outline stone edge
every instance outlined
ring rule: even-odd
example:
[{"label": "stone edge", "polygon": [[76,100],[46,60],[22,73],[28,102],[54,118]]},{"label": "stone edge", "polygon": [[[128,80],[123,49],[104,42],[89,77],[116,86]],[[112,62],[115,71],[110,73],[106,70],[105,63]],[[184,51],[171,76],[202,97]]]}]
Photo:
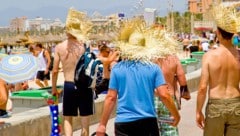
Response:
[{"label": "stone edge", "polygon": [[[47,106],[39,108],[20,113],[16,114],[13,116],[9,118],[3,119],[6,123],[2,125],[0,125],[0,136],[13,136],[17,134],[19,136],[26,136],[30,135],[39,136],[45,136],[50,135],[51,129],[51,122],[50,111],[48,106]],[[201,69],[196,70],[196,71],[186,74],[187,81],[189,89],[192,92],[196,91],[199,83],[200,77]],[[103,95],[95,101],[96,114],[92,115],[90,123],[93,124],[98,123],[101,116],[103,110],[104,100],[104,95]],[[80,129],[80,118],[74,118],[73,121],[73,129],[75,130]],[[62,104],[59,104],[59,109],[61,115],[62,112]],[[115,112],[114,112],[111,117],[115,117]]]}]

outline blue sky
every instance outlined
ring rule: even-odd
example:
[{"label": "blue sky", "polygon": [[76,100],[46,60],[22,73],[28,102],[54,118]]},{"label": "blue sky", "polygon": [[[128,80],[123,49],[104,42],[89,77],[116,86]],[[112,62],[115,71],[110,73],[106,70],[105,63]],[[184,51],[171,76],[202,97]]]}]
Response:
[{"label": "blue sky", "polygon": [[[2,0],[0,6],[0,27],[2,23],[3,24],[5,25],[9,18],[13,18],[14,12],[15,10],[16,17],[19,16],[19,12],[24,10],[25,12],[23,13],[32,12],[34,11],[34,14],[37,14],[42,15],[41,11],[38,9],[42,9],[47,7],[50,8],[48,14],[53,14],[54,11],[51,11],[51,8],[55,8],[55,7],[67,9],[71,7],[73,7],[79,10],[98,10],[103,11],[103,10],[111,12],[114,8],[119,10],[116,12],[126,12],[134,14],[135,11],[136,13],[136,8],[133,6],[138,7],[139,3],[140,0]],[[168,0],[143,0],[143,6],[145,7],[158,9],[160,15],[166,13],[167,11],[168,4]],[[173,2],[173,10],[182,12],[187,10],[187,0],[172,0]],[[9,13],[7,12],[11,12],[11,16]],[[62,17],[58,17],[60,18],[64,18],[64,16]],[[125,9],[123,8],[126,7]]]},{"label": "blue sky", "polygon": [[[5,1],[1,1],[0,8],[1,9],[5,9],[9,7],[16,7],[24,9],[32,10],[40,7],[47,6],[58,6],[69,7],[74,6],[84,8],[105,8],[112,7],[120,5],[134,5],[141,0],[3,0]],[[167,1],[169,0],[143,0],[145,6],[148,6],[157,8],[161,7],[163,8],[167,5]],[[172,0],[174,5],[174,8],[177,9],[181,9],[185,8],[186,9],[187,0]]]}]

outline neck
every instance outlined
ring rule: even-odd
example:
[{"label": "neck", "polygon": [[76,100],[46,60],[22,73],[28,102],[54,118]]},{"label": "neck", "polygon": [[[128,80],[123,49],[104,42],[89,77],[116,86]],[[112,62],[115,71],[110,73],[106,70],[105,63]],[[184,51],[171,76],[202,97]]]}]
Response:
[{"label": "neck", "polygon": [[226,48],[231,49],[229,48],[234,48],[234,45],[232,44],[232,40],[226,40],[224,39],[220,41],[221,45],[222,45]]}]

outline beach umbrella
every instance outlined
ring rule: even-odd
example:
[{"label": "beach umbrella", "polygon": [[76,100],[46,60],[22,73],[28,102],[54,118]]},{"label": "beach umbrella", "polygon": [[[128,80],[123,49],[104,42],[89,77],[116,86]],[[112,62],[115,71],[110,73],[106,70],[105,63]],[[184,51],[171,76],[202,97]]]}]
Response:
[{"label": "beach umbrella", "polygon": [[4,53],[0,53],[0,59],[2,59],[4,57],[8,56],[8,55]]},{"label": "beach umbrella", "polygon": [[0,77],[8,83],[13,84],[18,83],[31,79],[36,75],[38,68],[38,64],[37,59],[33,56],[29,54],[18,54],[14,55],[10,55],[3,58],[2,59],[0,63]]}]

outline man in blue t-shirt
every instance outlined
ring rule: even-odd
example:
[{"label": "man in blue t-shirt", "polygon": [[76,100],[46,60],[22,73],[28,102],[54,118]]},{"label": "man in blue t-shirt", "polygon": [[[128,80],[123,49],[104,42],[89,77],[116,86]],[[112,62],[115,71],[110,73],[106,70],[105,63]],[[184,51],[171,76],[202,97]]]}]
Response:
[{"label": "man in blue t-shirt", "polygon": [[108,93],[105,99],[104,107],[100,123],[96,131],[97,136],[104,136],[106,131],[106,126],[109,118],[117,102],[115,126],[115,136],[159,136],[159,133],[157,119],[154,102],[154,94],[156,93],[161,99],[171,114],[172,115],[169,120],[169,124],[176,126],[180,119],[179,113],[169,92],[161,70],[158,65],[152,62],[157,58],[162,57],[170,52],[172,53],[174,48],[178,46],[178,44],[174,44],[173,40],[157,29],[153,29],[146,27],[144,20],[133,19],[129,21],[124,22],[119,35],[119,42],[117,42],[117,49],[119,49],[122,60],[114,65],[111,71]]},{"label": "man in blue t-shirt", "polygon": [[160,96],[164,103],[171,113],[173,117],[173,122],[171,123],[174,127],[179,123],[180,117],[178,112],[171,97],[168,92],[163,75],[158,65],[150,62],[146,63],[139,61],[131,61],[126,60],[120,62],[114,66],[111,72],[110,84],[109,85],[109,90],[105,100],[103,115],[100,121],[100,124],[98,128],[97,133],[105,133],[105,127],[112,111],[117,101],[117,108],[115,124],[115,134],[118,135],[125,134],[131,136],[140,135],[145,136],[149,135],[154,136],[158,136],[159,134],[156,116],[156,113],[154,107],[154,91],[156,88],[156,93]]}]

